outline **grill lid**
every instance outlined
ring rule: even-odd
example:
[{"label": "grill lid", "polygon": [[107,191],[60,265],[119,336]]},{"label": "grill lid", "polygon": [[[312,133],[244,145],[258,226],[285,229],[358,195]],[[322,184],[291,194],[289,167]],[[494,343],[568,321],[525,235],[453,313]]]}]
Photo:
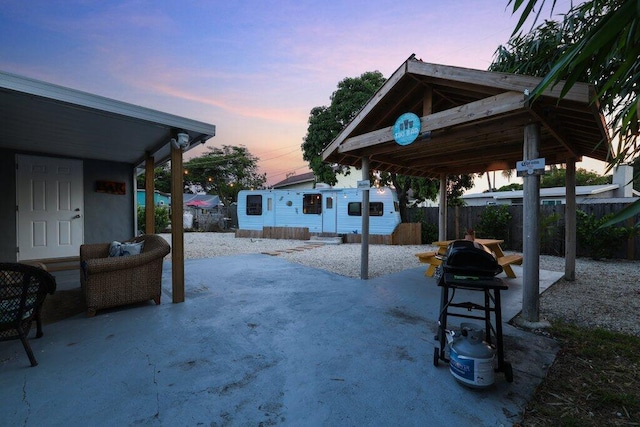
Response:
[{"label": "grill lid", "polygon": [[443,266],[444,272],[472,276],[495,276],[503,271],[502,267],[498,264],[495,254],[485,246],[477,242],[468,240],[456,240],[449,244],[447,251],[443,260]]}]

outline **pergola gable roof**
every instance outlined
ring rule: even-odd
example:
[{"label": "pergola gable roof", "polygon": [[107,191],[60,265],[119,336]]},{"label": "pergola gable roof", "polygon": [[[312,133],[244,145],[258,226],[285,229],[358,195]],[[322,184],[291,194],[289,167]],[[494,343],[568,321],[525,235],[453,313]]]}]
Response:
[{"label": "pergola gable roof", "polygon": [[[593,89],[589,84],[576,83],[560,102],[561,84],[547,90],[532,104],[527,94],[533,90],[542,79],[535,77],[425,63],[412,56],[399,67],[354,118],[323,152],[324,161],[359,167],[363,156],[369,157],[371,169],[416,176],[437,177],[443,174],[454,174],[513,169],[517,161],[523,159],[523,126],[538,121],[541,125],[540,157],[545,157],[547,164],[565,163],[568,159],[586,156],[605,161],[610,157],[610,144],[603,117],[596,105],[592,105]],[[405,112],[412,112],[421,117],[421,133],[430,132],[429,138],[420,138],[411,144],[403,146],[394,143],[392,130],[395,120]]]}]

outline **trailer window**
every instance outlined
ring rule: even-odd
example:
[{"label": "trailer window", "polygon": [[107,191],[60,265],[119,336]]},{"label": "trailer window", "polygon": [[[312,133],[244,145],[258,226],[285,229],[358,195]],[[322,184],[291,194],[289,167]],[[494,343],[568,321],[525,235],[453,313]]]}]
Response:
[{"label": "trailer window", "polygon": [[303,214],[322,214],[322,199],[320,194],[303,194]]},{"label": "trailer window", "polygon": [[333,209],[333,198],[331,197],[327,197],[326,200],[326,204],[325,202],[326,209]]},{"label": "trailer window", "polygon": [[262,195],[247,195],[246,202],[246,215],[262,215]]},{"label": "trailer window", "polygon": [[[383,216],[383,202],[369,202],[369,216]],[[362,209],[361,206],[361,202],[350,202],[348,205],[348,216],[361,216]]]}]

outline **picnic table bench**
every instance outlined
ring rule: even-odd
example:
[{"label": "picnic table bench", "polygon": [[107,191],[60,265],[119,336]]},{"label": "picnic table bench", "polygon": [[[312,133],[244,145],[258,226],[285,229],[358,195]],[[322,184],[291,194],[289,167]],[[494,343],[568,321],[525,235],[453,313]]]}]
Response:
[{"label": "picnic table bench", "polygon": [[[523,261],[522,255],[516,254],[505,255],[500,246],[505,241],[493,239],[475,239],[475,241],[486,246],[495,253],[498,263],[503,269],[508,278],[513,278],[517,277],[510,265],[521,265]],[[438,255],[443,256],[446,252],[448,246],[453,240],[441,241],[433,242],[434,245],[438,246],[438,251],[432,251],[415,254],[421,262],[429,265],[424,275],[432,277],[436,269],[442,262]]]}]

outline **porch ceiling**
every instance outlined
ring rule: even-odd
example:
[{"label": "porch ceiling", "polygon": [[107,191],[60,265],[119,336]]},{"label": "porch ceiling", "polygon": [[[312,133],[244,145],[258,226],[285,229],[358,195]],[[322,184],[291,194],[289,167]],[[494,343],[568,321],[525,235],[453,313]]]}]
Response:
[{"label": "porch ceiling", "polygon": [[[532,91],[542,79],[534,77],[469,69],[425,63],[412,56],[394,73],[343,131],[323,152],[324,161],[360,167],[362,157],[369,156],[371,169],[416,176],[438,177],[442,174],[472,173],[515,168],[516,162],[523,159],[524,127],[530,123],[539,123],[541,131],[539,157],[544,157],[547,164],[565,163],[569,159],[585,156],[605,161],[610,157],[610,143],[603,116],[592,102],[593,88],[586,84],[576,84],[562,101],[558,101],[561,86],[551,88],[532,104],[525,93]],[[395,143],[392,132],[394,123],[400,115],[410,111],[421,117],[421,132],[430,131],[430,138],[420,138],[409,145],[402,146]]]},{"label": "porch ceiling", "polygon": [[147,153],[153,154],[156,164],[167,160],[170,155],[170,140],[177,131],[186,131],[190,137],[190,148],[204,142],[215,135],[215,126],[205,123],[98,96],[0,71],[0,147],[23,152],[29,152],[74,158],[104,160],[127,163],[139,166],[143,164]]}]

